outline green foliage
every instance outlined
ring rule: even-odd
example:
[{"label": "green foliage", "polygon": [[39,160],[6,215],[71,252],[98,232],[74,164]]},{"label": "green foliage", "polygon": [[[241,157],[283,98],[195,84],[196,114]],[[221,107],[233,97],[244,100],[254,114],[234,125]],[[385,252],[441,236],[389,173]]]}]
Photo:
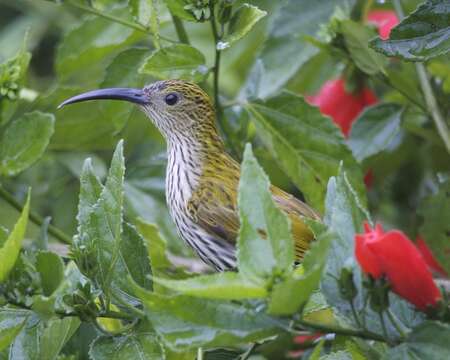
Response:
[{"label": "green foliage", "polygon": [[235,42],[245,36],[260,19],[264,17],[267,13],[261,10],[255,6],[244,3],[241,7],[237,9],[233,16],[231,17],[229,25],[228,34],[224,37],[222,41],[216,44],[216,48],[220,51],[229,47]]},{"label": "green foliage", "polygon": [[[420,235],[449,274],[449,149],[445,142],[449,115],[448,2],[428,0],[418,6],[415,0],[397,2],[407,15],[385,41],[375,37],[381,26],[367,23],[373,10],[394,10],[392,3],[339,0],[294,1],[172,0],[43,0],[0,3],[0,277],[0,359],[73,360],[132,359],[280,359],[295,356],[302,359],[387,359],[448,358],[449,317],[448,288],[437,307],[421,313],[383,284],[386,311],[376,311],[369,303],[375,281],[362,273],[355,255],[355,235],[364,233],[363,223],[375,218],[386,227],[402,230],[413,240]],[[228,152],[241,162],[240,184],[236,192],[240,227],[236,244],[237,270],[213,274],[180,239],[165,202],[166,145],[157,127],[133,104],[116,101],[89,102],[57,109],[62,100],[90,89],[119,87],[140,88],[156,80],[176,78],[197,82],[214,101],[220,133]],[[304,219],[316,237],[302,259],[296,259],[290,221],[271,196],[272,183],[324,214],[321,220]],[[416,66],[405,61],[427,61],[418,77]],[[342,81],[343,90],[330,90],[334,80]],[[349,137],[339,130],[341,125],[352,125]],[[33,187],[33,210],[26,190]],[[227,173],[217,172],[217,179],[226,179]]]},{"label": "green foliage", "polygon": [[54,131],[54,117],[52,114],[42,113],[38,111],[24,114],[22,117],[10,123],[0,136],[0,174],[10,176],[15,175],[27,168],[39,159],[44,152]]},{"label": "green foliage", "polygon": [[9,273],[12,269],[18,257],[25,234],[26,229],[27,227],[29,211],[30,201],[30,192],[29,190],[26,203],[19,218],[14,226],[12,230],[4,241],[0,249],[0,283],[5,281]]},{"label": "green foliage", "polygon": [[153,334],[143,332],[130,335],[115,337],[102,336],[96,339],[92,344],[89,352],[90,358],[94,360],[133,359],[142,359],[155,360],[164,358],[164,352],[158,341],[157,337]]},{"label": "green foliage", "polygon": [[307,104],[305,100],[295,94],[284,92],[279,95],[262,102],[249,103],[248,107],[260,137],[280,166],[288,175],[293,182],[302,190],[309,203],[322,212],[324,203],[325,191],[329,177],[337,174],[340,162],[344,160],[344,167],[351,175],[350,180],[358,192],[362,193],[361,171],[346,145],[343,137],[336,126],[319,112],[317,108]]},{"label": "green foliage", "polygon": [[407,359],[405,360],[421,358],[425,359],[428,358],[446,358],[450,355],[450,351],[448,345],[448,337],[450,334],[450,328],[448,324],[444,324],[437,322],[428,321],[423,323],[417,327],[408,335],[405,343],[391,349],[384,355],[383,359],[391,359],[395,360],[400,359]]},{"label": "green foliage", "polygon": [[162,79],[179,78],[198,82],[202,81],[207,73],[207,69],[204,56],[199,50],[191,46],[183,44],[178,44],[156,50],[147,58],[139,70],[140,73],[149,74]]},{"label": "green foliage", "polygon": [[352,127],[349,141],[349,145],[355,158],[359,161],[364,160],[382,151],[386,150],[393,141],[399,134],[401,130],[400,126],[403,109],[400,105],[385,103],[366,109],[356,121]]},{"label": "green foliage", "polygon": [[446,54],[450,48],[449,33],[450,35],[449,20],[450,6],[447,2],[438,0],[427,0],[397,26],[392,31],[388,40],[382,40],[378,38],[371,42],[371,46],[376,50],[388,56],[396,56],[408,61],[424,61],[437,56]]}]

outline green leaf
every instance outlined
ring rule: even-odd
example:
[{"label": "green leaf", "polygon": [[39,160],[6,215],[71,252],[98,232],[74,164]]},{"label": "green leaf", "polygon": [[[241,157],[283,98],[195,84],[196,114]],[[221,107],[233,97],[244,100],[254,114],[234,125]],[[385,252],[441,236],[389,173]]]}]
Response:
[{"label": "green leaf", "polygon": [[197,20],[193,14],[185,9],[185,7],[187,4],[186,0],[164,0],[170,12],[181,19],[193,22],[197,22]]},{"label": "green leaf", "polygon": [[337,177],[332,177],[329,181],[326,200],[326,210],[324,221],[330,231],[334,232],[336,236],[331,245],[328,255],[326,270],[322,278],[321,289],[327,300],[330,305],[336,308],[342,313],[352,318],[351,309],[348,302],[341,297],[337,281],[343,268],[353,264],[354,282],[359,292],[358,296],[355,300],[355,306],[359,312],[364,306],[361,294],[362,288],[362,275],[359,269],[354,263],[354,235],[362,231],[362,226],[364,221],[370,218],[367,210],[363,208],[360,201],[350,183],[348,174],[341,169]]},{"label": "green leaf", "polygon": [[275,275],[280,275],[288,271],[292,268],[294,260],[294,246],[288,218],[275,204],[272,198],[269,179],[257,162],[252,152],[250,144],[245,149],[241,170],[238,199],[240,219],[241,226],[237,243],[237,257],[239,273],[244,277],[254,281],[261,282]]},{"label": "green leaf", "polygon": [[[136,42],[145,36],[144,34],[133,29],[100,17],[90,17],[85,19],[75,28],[66,33],[57,51],[55,67],[60,81],[67,84],[79,84],[85,86],[89,84],[93,85],[101,79],[106,65],[111,56],[121,51],[126,47]],[[124,15],[128,15],[127,10],[123,8],[118,8],[111,12],[111,15],[124,18]]]},{"label": "green leaf", "polygon": [[344,162],[344,169],[348,172],[351,183],[363,202],[365,201],[361,170],[346,145],[342,133],[332,122],[328,117],[323,116],[317,108],[310,105],[301,97],[288,92],[282,92],[281,94],[262,102],[248,103],[247,108],[262,140],[280,167],[303,193],[308,203],[320,212],[323,212],[325,191],[329,178],[337,174],[340,162]]},{"label": "green leaf", "polygon": [[[135,227],[129,223],[125,222],[123,226],[122,240],[120,246],[121,261],[118,262],[119,269],[116,271],[131,275],[132,279],[140,286],[146,289],[152,289],[152,283],[151,278],[152,271],[148,255],[148,251],[143,238],[137,231]],[[116,281],[122,284],[122,289],[130,288],[127,277],[118,275],[115,281]]]},{"label": "green leaf", "polygon": [[450,227],[449,223],[450,213],[450,180],[440,185],[439,190],[436,194],[428,197],[424,200],[419,209],[419,214],[423,216],[424,220],[423,224],[420,230],[420,235],[425,239],[427,244],[438,261],[448,274],[450,274],[450,263],[449,259],[450,247]]},{"label": "green leaf", "polygon": [[115,150],[105,186],[101,185],[93,173],[89,162],[86,163],[81,179],[79,210],[77,218],[79,223],[78,232],[74,242],[74,249],[77,256],[78,265],[84,264],[83,256],[88,256],[87,262],[96,267],[94,275],[94,269],[84,269],[90,276],[94,276],[104,291],[108,294],[115,267],[120,256],[122,225],[123,197],[123,186],[125,167],[123,153],[123,142],[120,141]]},{"label": "green leaf", "polygon": [[36,263],[36,269],[40,275],[43,291],[45,296],[50,296],[58,287],[63,280],[64,276],[64,265],[60,257],[56,254],[52,252],[48,251],[41,251],[37,254]]},{"label": "green leaf", "polygon": [[427,68],[430,74],[434,76],[439,78],[442,82],[442,87],[443,91],[447,94],[450,94],[450,61],[446,60],[448,62],[436,60],[431,61],[427,64]]},{"label": "green leaf", "polygon": [[65,344],[71,337],[80,325],[80,320],[75,317],[70,317],[62,319],[55,319],[45,322],[41,321],[34,315],[30,315],[26,324],[11,346],[10,351],[10,359],[49,360],[56,360],[59,353]]},{"label": "green leaf", "polygon": [[15,338],[19,333],[23,327],[29,315],[29,311],[22,310],[18,309],[12,309],[0,308],[0,351],[6,348]]},{"label": "green leaf", "polygon": [[137,218],[137,227],[139,232],[145,239],[152,269],[153,275],[156,277],[160,277],[168,272],[172,266],[167,256],[166,249],[167,244],[165,240],[161,235],[156,225],[147,223],[143,219]]},{"label": "green leaf", "polygon": [[23,239],[24,238],[28,220],[30,203],[30,191],[29,189],[26,202],[24,206],[21,214],[13,229],[6,240],[3,245],[0,249],[0,283],[4,282],[7,278],[9,273],[12,269],[16,261],[20,251]]},{"label": "green leaf", "polygon": [[54,115],[35,111],[33,112],[24,114],[22,117],[12,122],[0,136],[0,174],[11,176],[15,175],[27,168],[39,159],[44,152],[54,131]]},{"label": "green leaf", "polygon": [[393,56],[401,58],[408,61],[424,61],[437,56],[446,54],[450,49],[450,28],[449,24],[450,8],[450,3],[437,0],[428,0],[422,4],[411,14],[401,21],[401,23],[392,29],[389,39],[384,40],[377,38],[370,42],[371,47],[387,56]]},{"label": "green leaf", "polygon": [[428,359],[446,359],[450,358],[450,348],[448,345],[448,340],[450,337],[450,325],[434,321],[426,321],[415,328],[408,335],[405,342],[393,348],[391,348],[384,354],[383,359],[388,360],[405,360]]},{"label": "green leaf", "polygon": [[251,70],[248,78],[241,94],[242,97],[264,99],[280,90],[310,57],[316,54],[318,50],[302,38],[306,35],[313,36],[319,30],[320,24],[325,23],[333,12],[336,6],[345,4],[346,0],[321,0],[302,2],[300,12],[298,0],[289,0],[284,2],[278,2],[282,5],[274,14],[268,30],[267,39]]},{"label": "green leaf", "polygon": [[313,242],[303,261],[302,266],[291,272],[288,278],[274,285],[272,290],[268,308],[268,313],[276,315],[291,315],[298,311],[300,307],[305,305],[313,292],[317,289],[320,282],[322,273],[327,257],[329,247],[334,238],[333,234],[325,233]]},{"label": "green leaf", "polygon": [[136,287],[135,291],[144,304],[147,316],[156,332],[170,349],[177,351],[184,351],[188,349],[203,346],[215,347],[242,344],[262,339],[275,334],[279,325],[271,318],[263,313],[235,302],[228,302],[217,300],[209,300],[181,295],[171,296],[163,296],[156,293],[148,292]]},{"label": "green leaf", "polygon": [[348,144],[352,150],[354,156],[359,162],[387,149],[400,132],[400,125],[403,112],[403,108],[400,105],[391,103],[383,103],[365,109],[352,126]]},{"label": "green leaf", "polygon": [[262,298],[267,295],[267,291],[263,285],[255,283],[244,277],[241,274],[233,272],[226,272],[208,275],[202,275],[180,280],[175,280],[159,278],[154,278],[154,282],[176,291],[185,295],[200,297],[207,299],[224,299],[233,300],[255,298]]},{"label": "green leaf", "polygon": [[384,67],[387,63],[387,59],[383,56],[369,48],[368,44],[370,39],[374,37],[376,33],[374,29],[355,22],[350,20],[346,20],[341,22],[339,27],[344,39],[346,46],[350,53],[350,55],[358,68],[365,73],[369,75],[373,75],[379,72],[384,72]]},{"label": "green leaf", "polygon": [[131,333],[133,334],[114,337],[106,336],[98,337],[91,345],[89,353],[90,359],[95,360],[109,360],[136,359],[157,360],[165,358],[163,349],[159,343],[157,338],[154,334],[148,333]]},{"label": "green leaf", "polygon": [[223,50],[231,46],[235,42],[239,40],[245,36],[253,27],[260,19],[267,15],[267,12],[259,9],[258,7],[245,3],[240,7],[238,8],[230,20],[227,37],[226,35],[223,40],[216,44],[217,50]]},{"label": "green leaf", "polygon": [[190,45],[182,44],[177,44],[156,50],[147,58],[139,70],[140,73],[152,75],[161,79],[166,79],[177,78],[199,82],[203,80],[207,73],[207,68],[205,64],[205,57],[200,51]]}]

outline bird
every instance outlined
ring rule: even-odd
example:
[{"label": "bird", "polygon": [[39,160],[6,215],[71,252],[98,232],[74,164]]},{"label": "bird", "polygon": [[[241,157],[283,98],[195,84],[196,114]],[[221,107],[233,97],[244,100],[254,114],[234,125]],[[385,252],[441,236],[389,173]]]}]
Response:
[{"label": "bird", "polygon": [[[113,88],[93,90],[70,98],[61,103],[58,108],[83,101],[109,99],[126,101],[136,104],[147,115],[163,136],[167,144],[168,159],[165,189],[167,206],[180,236],[198,255],[204,262],[218,271],[236,270],[237,265],[236,252],[236,244],[240,225],[237,200],[240,175],[240,164],[229,155],[216,127],[216,118],[214,105],[208,95],[197,84],[182,80],[162,80],[149,84],[141,89],[125,88]],[[305,219],[321,220],[319,214],[305,203],[274,185],[269,186],[274,203],[290,218],[292,235],[294,240],[296,259],[300,261],[314,238],[313,234],[306,224]]]}]

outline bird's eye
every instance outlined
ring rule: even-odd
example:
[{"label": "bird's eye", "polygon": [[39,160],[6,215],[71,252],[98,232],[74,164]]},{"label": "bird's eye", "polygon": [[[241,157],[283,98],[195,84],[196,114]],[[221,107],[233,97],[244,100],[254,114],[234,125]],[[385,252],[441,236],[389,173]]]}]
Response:
[{"label": "bird's eye", "polygon": [[166,104],[172,106],[170,105],[175,105],[178,101],[178,95],[174,93],[168,93],[170,94],[166,95],[165,100]]}]

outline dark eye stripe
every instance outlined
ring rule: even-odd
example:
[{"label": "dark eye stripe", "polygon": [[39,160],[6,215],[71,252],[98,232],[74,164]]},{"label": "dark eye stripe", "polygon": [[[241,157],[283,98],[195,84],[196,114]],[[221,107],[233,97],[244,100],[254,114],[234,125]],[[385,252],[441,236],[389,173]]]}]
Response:
[{"label": "dark eye stripe", "polygon": [[174,93],[168,93],[170,94],[166,95],[165,100],[166,104],[172,106],[170,105],[175,105],[178,101],[178,95]]}]

